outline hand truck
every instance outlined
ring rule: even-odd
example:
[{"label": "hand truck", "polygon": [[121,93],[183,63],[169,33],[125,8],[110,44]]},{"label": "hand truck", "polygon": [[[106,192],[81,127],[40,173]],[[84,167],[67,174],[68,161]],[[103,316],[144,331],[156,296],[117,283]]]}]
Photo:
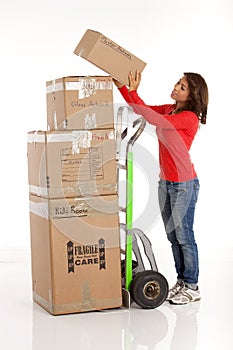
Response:
[{"label": "hand truck", "polygon": [[[122,121],[124,113],[127,112],[127,117],[133,115],[133,109],[129,106],[122,106],[118,108],[116,126],[116,157],[118,168],[118,181],[120,169],[126,170],[126,208],[120,208],[126,215],[126,222],[120,224],[120,229],[125,232],[125,249],[121,249],[121,253],[125,258],[121,260],[122,280],[122,291],[123,305],[128,308],[134,302],[141,307],[145,309],[152,309],[161,305],[166,299],[168,292],[168,283],[165,277],[159,272],[153,252],[151,242],[142,230],[133,227],[133,147],[136,141],[142,133],[146,125],[146,121],[140,117],[133,122],[133,128],[138,127],[134,134],[130,138],[127,143],[126,151],[125,164],[119,164],[121,143],[128,133],[128,126],[122,132]],[[146,269],[138,243],[140,240],[144,250],[144,253],[149,262],[150,270]],[[136,259],[137,260],[133,260],[133,253]]]}]

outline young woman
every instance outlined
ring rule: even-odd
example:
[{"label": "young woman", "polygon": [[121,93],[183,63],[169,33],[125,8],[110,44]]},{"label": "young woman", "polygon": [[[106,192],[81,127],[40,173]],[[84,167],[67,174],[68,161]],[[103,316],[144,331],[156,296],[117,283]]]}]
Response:
[{"label": "young woman", "polygon": [[193,165],[190,159],[189,151],[199,126],[199,123],[206,124],[207,109],[208,103],[208,90],[207,85],[202,76],[196,73],[184,73],[184,76],[176,83],[170,97],[176,102],[173,104],[168,104],[157,106],[152,106],[146,105],[138,95],[137,90],[140,84],[141,79],[141,75],[138,70],[135,75],[129,73],[129,87],[124,86],[119,82],[115,80],[113,81],[126,101],[133,107],[135,112],[139,114],[151,124],[155,125],[159,146],[160,177],[158,191],[159,203],[162,217],[168,239],[171,244],[177,276],[177,280],[175,284],[169,291],[167,299],[174,304],[185,304],[196,301],[201,299],[198,284],[199,269],[198,250],[193,230],[195,207],[197,201],[199,190],[199,181]]}]

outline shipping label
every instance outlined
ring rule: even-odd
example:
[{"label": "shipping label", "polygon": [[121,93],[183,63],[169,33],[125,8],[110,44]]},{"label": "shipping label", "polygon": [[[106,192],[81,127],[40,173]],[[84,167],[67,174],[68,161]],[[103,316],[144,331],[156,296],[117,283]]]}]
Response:
[{"label": "shipping label", "polygon": [[96,180],[100,180],[104,179],[103,158],[103,150],[102,146],[95,147],[91,148],[81,148],[77,146],[74,153],[74,150],[70,148],[61,149],[61,158],[62,178],[62,182],[64,185],[68,183],[74,182]]}]

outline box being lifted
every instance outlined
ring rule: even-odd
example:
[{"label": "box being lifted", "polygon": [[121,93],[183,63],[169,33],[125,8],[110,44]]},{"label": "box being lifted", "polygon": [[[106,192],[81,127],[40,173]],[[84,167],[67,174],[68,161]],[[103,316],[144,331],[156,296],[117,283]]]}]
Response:
[{"label": "box being lifted", "polygon": [[141,71],[146,67],[146,63],[141,60],[134,55],[133,54],[99,32],[88,29],[83,36],[74,51],[74,53],[82,57],[93,64],[109,74],[116,79],[122,83],[128,86],[128,75],[130,71],[135,72],[137,70]]},{"label": "box being lifted", "polygon": [[65,77],[46,82],[47,121],[47,130],[76,129],[81,129],[86,130],[100,128],[105,129],[114,127],[113,95],[112,78],[107,76],[88,76],[84,77],[78,76],[74,76],[70,77]]},{"label": "box being lifted", "polygon": [[28,157],[28,170],[29,192],[42,197],[54,198],[71,197],[84,197],[90,195],[102,195],[117,194],[117,188],[116,149],[115,133],[113,129],[101,130],[81,130],[47,131],[33,131],[28,133],[28,147],[27,151]]},{"label": "box being lifted", "polygon": [[122,305],[121,286],[120,245],[118,207],[118,200],[117,195],[75,198],[51,199],[30,195],[30,219],[32,276],[33,300],[54,315],[120,307]]}]

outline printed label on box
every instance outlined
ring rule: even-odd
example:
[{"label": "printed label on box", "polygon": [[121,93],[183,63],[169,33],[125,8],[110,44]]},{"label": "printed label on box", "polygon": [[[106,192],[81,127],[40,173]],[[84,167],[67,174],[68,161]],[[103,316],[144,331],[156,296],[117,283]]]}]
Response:
[{"label": "printed label on box", "polygon": [[87,245],[81,245],[75,244],[71,241],[68,242],[66,247],[67,251],[67,259],[68,273],[75,272],[75,270],[83,266],[91,266],[95,265],[99,267],[99,270],[106,269],[105,244],[105,240],[102,238],[100,238],[97,244]]},{"label": "printed label on box", "polygon": [[78,153],[73,153],[71,148],[62,149],[61,152],[62,176],[62,183],[76,182],[81,181],[87,181],[100,179],[104,179],[103,160],[103,150],[102,146],[98,146],[93,148],[87,149],[80,148]]}]

